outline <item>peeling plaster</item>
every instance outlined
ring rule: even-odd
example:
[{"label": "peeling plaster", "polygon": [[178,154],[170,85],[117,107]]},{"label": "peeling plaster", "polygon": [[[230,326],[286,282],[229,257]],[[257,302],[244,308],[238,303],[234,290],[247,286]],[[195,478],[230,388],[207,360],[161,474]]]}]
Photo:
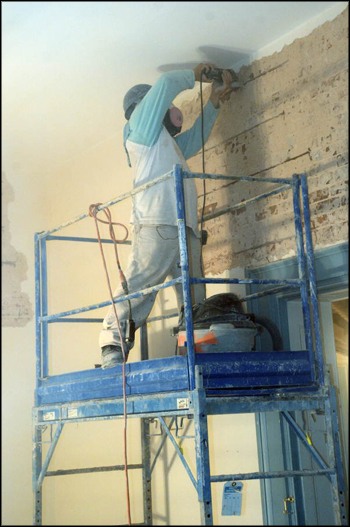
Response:
[{"label": "peeling plaster", "polygon": [[[222,107],[205,148],[205,164],[207,173],[243,176],[289,178],[294,174],[306,173],[308,179],[312,233],[315,250],[344,242],[348,239],[346,215],[348,211],[347,181],[348,177],[348,107],[345,95],[348,91],[348,7],[333,20],[320,26],[307,36],[296,40],[281,51],[242,67],[237,74],[244,87],[232,95],[230,100]],[[204,268],[206,272],[215,275],[233,267],[256,267],[294,256],[296,252],[295,232],[291,190],[215,217],[205,223],[208,234],[208,242],[203,252]],[[226,209],[271,190],[271,184],[238,181],[222,184],[217,181],[207,181],[205,214]],[[197,99],[185,105],[186,119],[190,126],[200,110]],[[187,162],[192,172],[202,172],[202,155],[201,150]],[[199,185],[199,215],[203,193]]]},{"label": "peeling plaster", "polygon": [[11,244],[11,239],[10,224],[8,216],[8,209],[10,201],[15,201],[14,191],[6,177],[5,173],[2,171],[2,327],[21,327],[26,325],[33,317],[33,309],[28,295],[21,290],[21,283],[26,280],[28,267],[26,259],[24,254],[17,251]]}]

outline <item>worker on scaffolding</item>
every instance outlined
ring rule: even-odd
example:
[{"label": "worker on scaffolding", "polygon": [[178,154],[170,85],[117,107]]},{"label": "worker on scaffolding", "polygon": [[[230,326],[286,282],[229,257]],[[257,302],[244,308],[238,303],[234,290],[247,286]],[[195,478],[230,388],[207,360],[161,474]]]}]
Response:
[{"label": "worker on scaffolding", "polygon": [[[194,88],[195,81],[212,82],[211,94],[203,110],[204,142],[208,139],[219,111],[221,101],[228,100],[232,91],[230,85],[232,78],[229,71],[223,70],[223,84],[206,78],[205,72],[217,67],[213,64],[200,63],[194,69],[169,72],[162,75],[154,85],[139,84],[130,89],[124,97],[123,106],[127,122],[124,128],[124,144],[129,166],[133,166],[134,188],[149,182],[172,170],[174,164],[180,164],[184,170],[190,171],[185,161],[200,151],[202,144],[202,114],[190,129],[180,134],[183,121],[182,112],[171,103],[182,90]],[[181,276],[175,192],[173,179],[168,179],[133,196],[132,223],[134,227],[132,250],[125,275],[128,293],[139,291],[162,283],[168,276],[172,279]],[[145,322],[153,306],[157,292],[115,304],[119,325],[112,305],[104,320],[99,342],[102,351],[101,360],[103,370],[124,362],[120,339],[128,353],[133,346],[133,336],[129,334],[132,323],[137,329]],[[186,179],[184,183],[185,193],[187,233],[190,258],[190,271],[192,276],[203,277],[201,261],[201,235],[198,229],[196,188],[194,179]],[[205,298],[205,284],[196,284],[193,289],[193,302],[203,302]],[[179,312],[183,303],[182,283],[175,286]],[[114,299],[125,295],[125,287],[119,287],[114,294]]]}]

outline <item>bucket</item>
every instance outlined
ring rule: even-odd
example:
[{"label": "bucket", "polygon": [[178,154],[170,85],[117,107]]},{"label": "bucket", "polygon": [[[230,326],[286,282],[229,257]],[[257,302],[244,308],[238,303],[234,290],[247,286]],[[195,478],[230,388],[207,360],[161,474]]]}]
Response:
[{"label": "bucket", "polygon": [[[195,353],[212,353],[235,352],[241,352],[252,351],[255,344],[255,338],[258,333],[257,327],[249,327],[237,328],[228,323],[226,324],[212,324],[208,329],[194,329]],[[180,355],[187,355],[187,338],[186,331],[180,331],[178,334],[178,349]]]}]

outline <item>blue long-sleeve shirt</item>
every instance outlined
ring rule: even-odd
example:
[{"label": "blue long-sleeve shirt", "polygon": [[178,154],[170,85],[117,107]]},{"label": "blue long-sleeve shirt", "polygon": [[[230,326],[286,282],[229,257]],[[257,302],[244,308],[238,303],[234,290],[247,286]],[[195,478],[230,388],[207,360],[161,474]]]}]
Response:
[{"label": "blue long-sleeve shirt", "polygon": [[[201,128],[202,116],[200,115],[190,129],[173,138],[168,132],[163,124],[165,115],[175,97],[184,90],[193,88],[195,82],[193,70],[182,70],[168,73],[162,75],[134,110],[124,130],[124,142],[131,159],[134,175],[134,187],[144,184],[172,170],[174,164],[181,164],[185,170],[189,170],[185,160],[196,154],[202,146]],[[172,179],[152,187],[134,196],[133,223],[158,225],[160,224],[173,225],[177,224],[174,184]],[[198,236],[197,203],[197,196],[194,180],[185,180],[186,222]],[[218,113],[209,100],[203,111],[204,119],[204,141],[208,139]]]}]

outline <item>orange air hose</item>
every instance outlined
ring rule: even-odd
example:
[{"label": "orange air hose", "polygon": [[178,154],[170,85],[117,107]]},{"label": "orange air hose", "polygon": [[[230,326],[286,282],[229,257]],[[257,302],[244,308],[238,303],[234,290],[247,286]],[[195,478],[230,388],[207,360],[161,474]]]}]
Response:
[{"label": "orange air hose", "polygon": [[[131,525],[130,501],[129,484],[127,461],[127,415],[126,392],[126,383],[125,366],[127,359],[127,353],[125,349],[125,344],[122,336],[120,324],[115,305],[107,267],[102,245],[98,224],[98,221],[109,225],[110,236],[114,243],[115,252],[121,283],[125,293],[128,294],[127,283],[121,267],[118,254],[117,243],[124,242],[128,236],[128,231],[124,224],[118,223],[113,223],[112,220],[111,214],[108,208],[103,209],[107,217],[108,221],[100,220],[97,216],[99,203],[90,205],[89,210],[89,215],[94,218],[95,222],[98,239],[107,281],[109,291],[117,325],[118,334],[120,339],[123,357],[123,392],[124,414],[124,465],[126,484],[127,512],[128,520],[128,524]],[[125,237],[121,240],[116,240],[113,225],[117,225],[121,226],[125,229],[126,233]]]}]

